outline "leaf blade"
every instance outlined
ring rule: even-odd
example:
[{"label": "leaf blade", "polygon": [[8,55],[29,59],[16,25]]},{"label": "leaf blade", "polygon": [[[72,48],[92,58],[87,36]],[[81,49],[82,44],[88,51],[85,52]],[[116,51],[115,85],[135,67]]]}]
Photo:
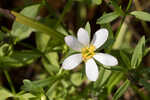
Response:
[{"label": "leaf blade", "polygon": [[139,19],[143,20],[144,21],[150,21],[150,14],[146,12],[142,11],[134,11],[130,13],[132,15]]},{"label": "leaf blade", "polygon": [[131,61],[131,68],[135,69],[136,68],[139,66],[142,60],[143,54],[144,56],[143,49],[145,46],[145,37],[143,36],[138,43],[135,49],[134,50]]},{"label": "leaf blade", "polygon": [[112,12],[110,13],[104,14],[104,15],[100,17],[97,21],[97,24],[104,24],[112,22],[114,20],[120,16],[117,12]]},{"label": "leaf blade", "polygon": [[128,81],[127,79],[122,86],[118,89],[114,95],[112,100],[118,100],[123,94],[127,89],[129,87],[130,83],[129,79]]}]

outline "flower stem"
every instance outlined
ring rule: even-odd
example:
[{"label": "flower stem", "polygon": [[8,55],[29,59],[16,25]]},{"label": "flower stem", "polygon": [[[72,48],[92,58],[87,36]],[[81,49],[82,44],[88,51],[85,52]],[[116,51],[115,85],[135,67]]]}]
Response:
[{"label": "flower stem", "polygon": [[126,10],[127,13],[130,8],[132,3],[132,0],[129,0]]},{"label": "flower stem", "polygon": [[16,93],[14,86],[12,82],[9,74],[7,70],[4,70],[4,73],[6,78],[8,82],[10,87],[13,94],[17,94]]}]

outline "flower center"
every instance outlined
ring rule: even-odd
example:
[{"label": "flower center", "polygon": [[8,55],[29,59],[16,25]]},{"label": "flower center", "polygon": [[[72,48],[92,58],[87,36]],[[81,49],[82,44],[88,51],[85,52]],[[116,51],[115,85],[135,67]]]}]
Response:
[{"label": "flower center", "polygon": [[95,54],[94,49],[95,51],[95,46],[93,45],[89,45],[91,46],[87,46],[83,48],[82,49],[82,58],[85,63],[88,59],[89,59],[93,57]]}]

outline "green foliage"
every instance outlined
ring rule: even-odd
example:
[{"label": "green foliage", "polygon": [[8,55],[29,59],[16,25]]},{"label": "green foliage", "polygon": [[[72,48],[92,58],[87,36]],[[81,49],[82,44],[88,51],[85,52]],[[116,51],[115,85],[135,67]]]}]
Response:
[{"label": "green foliage", "polygon": [[1,56],[0,57],[0,66],[1,68],[14,67],[22,67],[24,65],[31,64],[33,61],[39,57],[41,56],[37,53],[33,51],[17,51],[15,52],[14,52],[10,55],[12,56],[3,56],[5,57]]},{"label": "green foliage", "polygon": [[88,21],[85,26],[85,28],[88,32],[90,38],[91,35],[91,30],[90,23]]},{"label": "green foliage", "polygon": [[71,82],[76,86],[80,86],[84,80],[83,81],[82,74],[80,73],[75,73],[71,75]]},{"label": "green foliage", "polygon": [[134,50],[131,61],[131,68],[135,69],[136,68],[139,66],[142,60],[143,55],[144,55],[143,51],[145,47],[145,37],[142,37],[140,41],[138,43],[135,49]]},{"label": "green foliage", "polygon": [[43,91],[43,89],[37,85],[36,85],[29,80],[25,80],[23,81],[24,85],[22,88],[23,90],[28,92],[35,93],[42,93]]},{"label": "green foliage", "polygon": [[46,34],[39,32],[37,32],[36,35],[36,42],[37,50],[38,48],[41,52],[45,52],[46,50],[47,45],[48,47],[48,43],[50,39],[50,36]]},{"label": "green foliage", "polygon": [[32,95],[34,94],[28,93],[24,93],[26,94],[23,94],[17,97],[21,100],[29,100],[36,97],[37,96]]},{"label": "green foliage", "polygon": [[7,90],[3,88],[0,88],[0,94],[1,100],[6,100],[8,97],[12,97],[14,95],[12,93]]},{"label": "green foliage", "polygon": [[[108,1],[98,0],[68,0],[64,3],[55,1],[54,0],[50,6],[47,0],[38,1],[38,3],[34,3],[30,0],[25,0],[23,6],[16,8],[11,11],[4,10],[6,16],[13,15],[14,21],[12,25],[12,29],[6,27],[2,25],[0,29],[0,74],[3,75],[2,73],[3,71],[8,83],[2,83],[6,81],[4,80],[2,75],[0,83],[1,86],[0,91],[0,100],[6,100],[11,97],[14,100],[107,100],[109,95],[113,96],[112,100],[117,100],[121,99],[129,87],[135,94],[139,96],[141,100],[149,100],[148,95],[138,90],[139,86],[143,86],[146,92],[150,93],[150,86],[149,79],[150,70],[143,61],[143,57],[149,55],[150,48],[147,44],[149,43],[149,34],[142,36],[140,36],[146,32],[149,32],[148,24],[142,22],[145,21],[150,21],[150,14],[146,12],[142,11],[134,11],[130,12],[130,8],[132,7],[132,0],[128,0],[128,5],[121,5],[121,3],[125,1],[113,0]],[[88,32],[90,39],[93,37],[95,31],[99,29],[99,25],[101,28],[105,28],[109,31],[109,35],[106,43],[100,48],[95,52],[102,52],[110,54],[118,59],[118,65],[110,67],[111,66],[105,66],[97,62],[96,63],[98,66],[99,75],[98,79],[94,82],[88,80],[86,76],[85,66],[82,62],[76,69],[70,71],[62,69],[62,63],[66,57],[78,52],[72,50],[65,44],[64,37],[70,35],[75,35],[76,27],[84,27]],[[129,22],[131,21],[130,17],[128,18],[129,14],[139,19],[138,21],[143,20],[140,22],[144,31],[142,34],[137,34],[138,30],[132,28]],[[17,80],[15,76],[19,76],[20,80],[22,80],[22,75],[30,79],[23,79],[23,83],[14,84]],[[17,73],[13,76],[9,76],[9,72],[13,69],[20,72],[28,71],[25,73]],[[0,13],[2,13],[3,9],[0,8]],[[136,44],[134,40],[135,39],[139,42]],[[20,67],[27,67],[24,69],[20,69]],[[103,14],[103,15],[99,17],[99,14]],[[16,12],[20,10],[20,13]],[[131,18],[134,20],[134,17]],[[13,80],[10,78],[13,77]],[[95,25],[95,21],[97,25]],[[105,9],[98,9],[103,8]],[[0,21],[1,24],[1,18]]]},{"label": "green foliage", "polygon": [[103,87],[110,76],[111,75],[111,71],[110,70],[106,70],[103,68],[100,69],[99,79],[94,83],[94,87],[97,88],[102,88]]},{"label": "green foliage", "polygon": [[114,20],[120,16],[121,15],[117,12],[110,12],[112,13],[107,13],[102,16],[97,20],[97,24],[104,24],[112,22]]},{"label": "green foliage", "polygon": [[[106,85],[108,90],[108,94],[110,94],[115,85],[119,83],[123,77],[123,74],[119,72],[116,72],[112,74],[108,81]],[[116,79],[116,77],[117,77],[117,78]]]},{"label": "green foliage", "polygon": [[123,94],[127,89],[128,88],[130,84],[129,80],[126,80],[122,86],[117,90],[113,97],[113,100],[118,100]]},{"label": "green foliage", "polygon": [[146,82],[148,81],[144,79],[140,79],[139,81],[141,85],[142,84],[146,90],[150,91],[150,83],[148,82]]},{"label": "green foliage", "polygon": [[134,11],[130,13],[132,15],[141,20],[146,21],[150,21],[150,14],[146,12],[142,11]]},{"label": "green foliage", "polygon": [[64,41],[62,41],[64,36],[60,33],[51,28],[48,27],[42,24],[37,21],[25,16],[23,16],[23,15],[12,11],[12,14],[16,17],[16,21],[23,24],[31,27],[39,31],[44,33],[53,37],[53,39],[60,40],[59,44],[60,43]]},{"label": "green foliage", "polygon": [[59,68],[58,55],[56,52],[50,52],[49,54],[48,52],[42,60],[43,65],[45,68],[49,73],[49,74],[53,74],[58,72]]},{"label": "green foliage", "polygon": [[113,6],[116,12],[120,14],[122,16],[126,15],[125,14],[124,12],[119,5],[118,5],[116,0],[111,0],[110,2]]},{"label": "green foliage", "polygon": [[130,69],[131,67],[130,60],[128,56],[122,51],[120,51],[120,55],[122,60],[125,65],[125,67]]},{"label": "green foliage", "polygon": [[[13,23],[11,34],[11,35],[16,38],[16,41],[19,41],[23,39],[28,38],[33,31],[34,31],[34,29],[27,26],[19,23],[16,21]],[[25,8],[19,13],[30,18],[35,19],[37,16],[39,9],[40,5],[39,4],[37,5],[33,5]]]},{"label": "green foliage", "polygon": [[5,43],[6,44],[1,45],[0,50],[0,56],[5,56],[10,54],[11,52],[11,46],[9,44]]},{"label": "green foliage", "polygon": [[102,2],[102,0],[92,0],[93,4],[95,4],[100,5]]}]

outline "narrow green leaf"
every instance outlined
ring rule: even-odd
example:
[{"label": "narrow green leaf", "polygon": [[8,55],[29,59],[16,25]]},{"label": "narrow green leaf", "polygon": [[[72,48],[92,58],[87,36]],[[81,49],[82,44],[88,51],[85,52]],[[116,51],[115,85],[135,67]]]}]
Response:
[{"label": "narrow green leaf", "polygon": [[[110,94],[114,86],[118,84],[122,78],[123,77],[123,73],[117,72],[113,72],[113,73],[109,79],[106,85],[108,89],[108,94]],[[116,77],[117,77],[117,78],[116,79]]]},{"label": "narrow green leaf", "polygon": [[44,79],[33,81],[31,82],[36,85],[37,85],[37,86],[42,88],[47,86],[51,84],[53,84],[54,80],[55,82],[56,77],[52,76],[54,77],[51,77]]},{"label": "narrow green leaf", "polygon": [[102,2],[102,0],[92,0],[93,4],[100,5]]},{"label": "narrow green leaf", "polygon": [[90,38],[91,34],[91,27],[89,22],[87,22],[85,26],[85,30],[87,30]]},{"label": "narrow green leaf", "polygon": [[52,93],[56,88],[59,82],[57,80],[54,84],[53,82],[53,86],[52,84],[46,93],[47,96],[50,97],[52,96]]},{"label": "narrow green leaf", "polygon": [[138,43],[135,49],[134,50],[131,61],[131,68],[135,69],[136,68],[138,67],[142,60],[143,55],[144,55],[143,51],[145,47],[145,37],[143,36]]},{"label": "narrow green leaf", "polygon": [[61,25],[57,25],[56,30],[66,36],[70,34],[68,32],[67,29],[64,29],[66,28]]},{"label": "narrow green leaf", "polygon": [[150,13],[149,13],[142,11],[134,11],[130,13],[132,15],[141,20],[146,21],[150,21]]},{"label": "narrow green leaf", "polygon": [[[30,36],[30,34],[34,31],[33,28],[31,28],[25,25],[21,24],[16,21],[13,23],[11,34],[11,36],[15,37],[17,40],[15,41],[19,41],[26,38]],[[39,4],[37,5],[27,6],[27,7],[23,9],[20,13],[21,14],[30,18],[35,19],[36,15],[37,16],[39,9],[40,5]]]},{"label": "narrow green leaf", "polygon": [[46,26],[47,25],[42,24],[35,20],[25,16],[16,12],[12,11],[11,13],[16,17],[16,21],[22,24],[26,25],[35,29],[46,34],[51,36],[52,38],[61,41],[57,44],[61,43],[60,44],[64,43],[64,35],[58,32],[51,28]]},{"label": "narrow green leaf", "polygon": [[24,65],[32,63],[33,61],[39,57],[40,57],[40,55],[33,51],[24,51],[16,52],[17,51],[13,52],[11,56],[3,56],[5,57],[0,56],[0,66],[1,68],[10,67],[20,67]]},{"label": "narrow green leaf", "polygon": [[115,10],[119,15],[124,16],[125,14],[123,10],[121,8],[117,3],[115,0],[112,0],[110,1],[113,6]]},{"label": "narrow green leaf", "polygon": [[37,32],[36,35],[36,42],[37,50],[38,48],[41,52],[45,52],[47,45],[48,47],[48,41],[49,43],[50,36],[41,32]]},{"label": "narrow green leaf", "polygon": [[24,83],[24,85],[22,87],[23,90],[30,91],[30,89],[28,89],[27,85],[30,83],[36,86],[37,87],[38,85],[38,88],[44,88],[48,86],[53,84],[56,80],[56,76],[52,76],[54,77],[49,77],[45,79],[38,80],[32,81],[28,80],[24,80],[27,84]]},{"label": "narrow green leaf", "polygon": [[76,86],[80,86],[84,80],[83,81],[82,74],[80,73],[75,73],[71,75],[71,82]]},{"label": "narrow green leaf", "polygon": [[97,20],[97,24],[104,24],[112,22],[114,20],[120,16],[118,12],[110,12],[112,13],[107,13],[102,16]]},{"label": "narrow green leaf", "polygon": [[108,24],[102,24],[101,26],[102,28],[106,28],[109,32],[109,36],[108,39],[109,37],[108,41],[110,39],[114,39],[114,33],[112,29],[111,23],[106,23]]},{"label": "narrow green leaf", "polygon": [[0,56],[6,56],[10,54],[11,53],[11,49],[12,49],[10,45],[6,43],[2,45],[1,44],[0,51]]},{"label": "narrow green leaf", "polygon": [[118,71],[123,72],[124,70],[124,72],[128,70],[121,66],[113,66],[115,67],[111,67],[110,70],[114,71]]},{"label": "narrow green leaf", "polygon": [[13,94],[11,93],[7,90],[3,88],[0,88],[0,99],[3,100],[7,100],[8,97],[13,97]]},{"label": "narrow green leaf", "polygon": [[130,60],[128,56],[122,51],[120,51],[120,54],[121,58],[128,69],[129,67],[130,69],[130,67],[131,63],[130,65]]},{"label": "narrow green leaf", "polygon": [[29,100],[31,98],[35,98],[36,96],[30,93],[26,93],[21,95],[18,97],[22,100],[22,99]]},{"label": "narrow green leaf", "polygon": [[111,38],[107,40],[105,44],[101,46],[102,47],[98,49],[99,51],[105,49],[111,48],[112,44],[113,46],[114,41],[115,40]]},{"label": "narrow green leaf", "polygon": [[148,48],[146,48],[144,52],[144,56],[148,54],[150,51],[150,47]]},{"label": "narrow green leaf", "polygon": [[45,68],[50,74],[57,73],[59,69],[59,65],[58,58],[59,60],[58,55],[56,52],[51,52],[49,53],[48,53],[44,56],[47,58],[43,58],[42,61],[43,64]]},{"label": "narrow green leaf", "polygon": [[23,90],[27,92],[36,93],[42,93],[43,91],[43,89],[37,85],[33,84],[30,80],[24,79],[26,80],[23,80],[24,85],[22,87]]},{"label": "narrow green leaf", "polygon": [[118,89],[114,95],[112,100],[118,100],[123,94],[127,89],[128,88],[130,84],[129,80],[126,80],[122,86]]},{"label": "narrow green leaf", "polygon": [[94,87],[96,88],[101,87],[103,86],[110,76],[111,74],[111,70],[107,70],[102,67],[100,67],[100,72],[98,80],[94,83]]}]

